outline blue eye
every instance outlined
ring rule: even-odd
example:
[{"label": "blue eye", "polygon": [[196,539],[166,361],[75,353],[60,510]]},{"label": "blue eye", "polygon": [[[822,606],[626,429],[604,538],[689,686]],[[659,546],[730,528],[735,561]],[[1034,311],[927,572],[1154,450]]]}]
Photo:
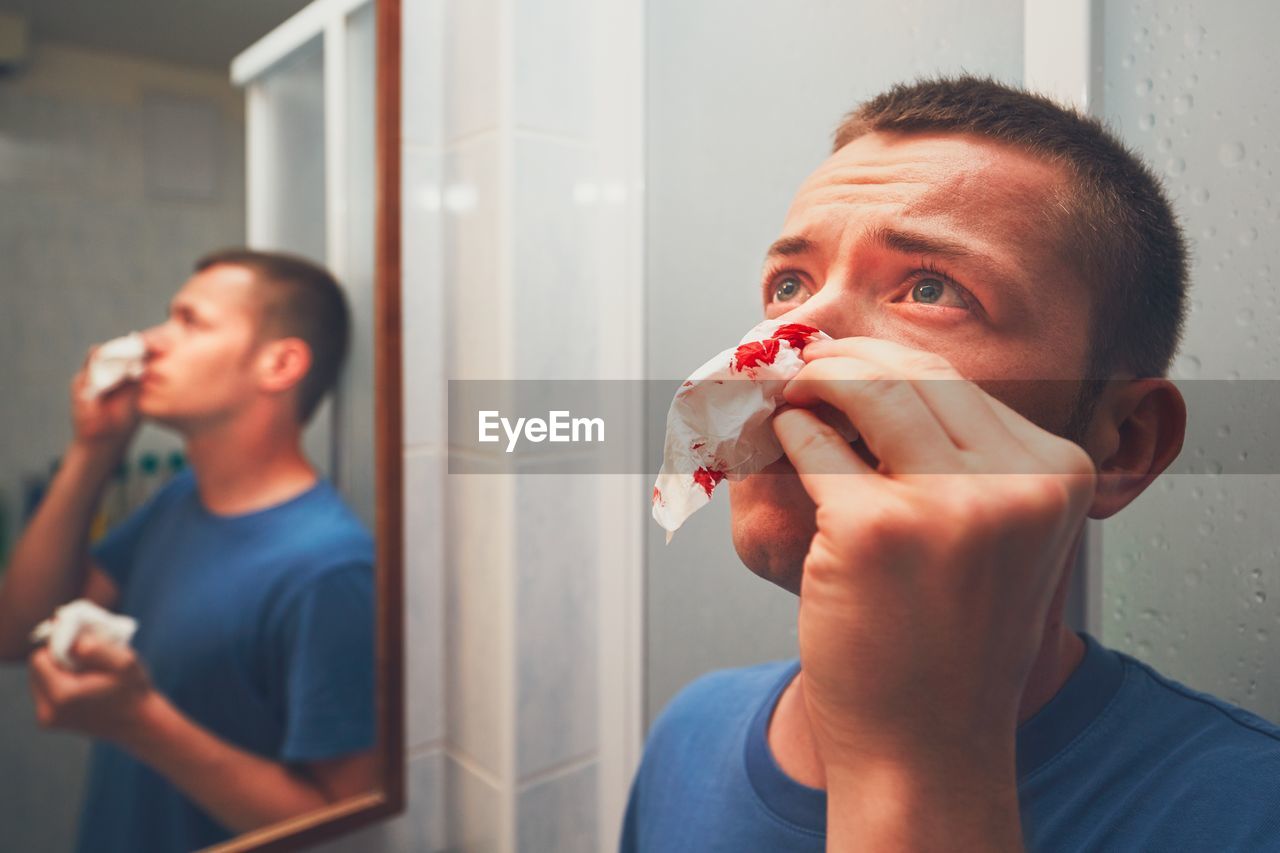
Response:
[{"label": "blue eye", "polygon": [[[971,307],[966,295],[960,287],[941,277],[927,275],[918,280],[913,286],[911,292],[912,301],[919,304],[940,305],[947,307],[967,308]],[[948,297],[947,292],[948,288],[952,291],[952,295]]]},{"label": "blue eye", "polygon": [[936,279],[924,279],[916,284],[913,289],[913,296],[917,301],[929,303],[934,303],[943,296],[944,284]]}]

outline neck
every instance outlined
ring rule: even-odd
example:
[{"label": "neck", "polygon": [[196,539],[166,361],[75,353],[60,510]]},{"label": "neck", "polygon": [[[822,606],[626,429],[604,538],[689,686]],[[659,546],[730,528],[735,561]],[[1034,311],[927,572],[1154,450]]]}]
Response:
[{"label": "neck", "polygon": [[240,417],[190,430],[186,436],[186,451],[190,465],[194,472],[201,502],[210,512],[220,515],[236,515],[267,508],[292,498],[312,487],[318,479],[316,473],[301,451],[299,426],[292,421],[274,418],[268,413],[256,416],[247,413]]},{"label": "neck", "polygon": [[[1021,697],[1018,716],[1019,725],[1032,717],[1053,698],[1083,659],[1085,648],[1083,640],[1063,623],[1062,617],[1069,581],[1069,571],[1065,573],[1051,605],[1041,644]],[[795,781],[813,788],[826,789],[825,771],[813,737],[806,709],[804,676],[802,671],[785,689],[779,700],[769,724],[767,736],[770,750],[782,770]],[[1081,540],[1078,535],[1066,566],[1073,566]]]}]

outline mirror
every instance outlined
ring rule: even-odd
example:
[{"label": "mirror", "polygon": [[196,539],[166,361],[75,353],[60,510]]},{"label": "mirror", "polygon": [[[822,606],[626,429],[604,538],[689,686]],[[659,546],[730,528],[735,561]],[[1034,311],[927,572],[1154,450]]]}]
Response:
[{"label": "mirror", "polygon": [[[0,697],[0,817],[6,848],[49,851],[293,847],[335,835],[403,809],[399,272],[399,0],[255,0],[174,6],[131,0],[0,0],[0,243],[7,261],[0,384],[7,398],[0,451]],[[134,331],[142,335],[121,345],[119,365],[140,371],[97,398],[84,389],[86,350]],[[59,604],[83,597],[136,621],[131,641],[121,646],[88,610],[60,613],[51,636],[36,645],[28,633]],[[349,334],[340,369],[342,315],[332,294],[341,293]],[[77,618],[92,627],[72,643]]]}]

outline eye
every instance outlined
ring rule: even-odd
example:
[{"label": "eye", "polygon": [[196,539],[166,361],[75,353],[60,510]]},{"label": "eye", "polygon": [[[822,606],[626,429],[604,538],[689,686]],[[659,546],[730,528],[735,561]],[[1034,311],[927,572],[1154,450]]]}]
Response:
[{"label": "eye", "polygon": [[935,305],[952,308],[968,309],[972,307],[968,293],[962,288],[943,275],[927,270],[919,271],[910,291],[911,301],[920,304]]},{"label": "eye", "polygon": [[808,290],[800,276],[793,273],[781,273],[770,279],[766,289],[769,303],[779,303],[798,304],[808,298]]}]

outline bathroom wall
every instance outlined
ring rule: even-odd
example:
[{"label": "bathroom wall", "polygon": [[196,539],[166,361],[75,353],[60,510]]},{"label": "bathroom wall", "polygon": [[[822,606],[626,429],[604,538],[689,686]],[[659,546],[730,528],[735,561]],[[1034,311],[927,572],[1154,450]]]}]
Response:
[{"label": "bathroom wall", "polygon": [[[1104,77],[1101,110],[1113,127],[1157,170],[1170,193],[1189,241],[1192,257],[1191,315],[1174,374],[1182,382],[1193,433],[1203,438],[1249,427],[1230,411],[1216,410],[1211,401],[1223,397],[1225,383],[1280,379],[1280,197],[1276,169],[1280,123],[1280,62],[1273,45],[1280,28],[1280,8],[1261,0],[1220,5],[1194,0],[1177,4],[1146,3],[1106,4],[1102,22]],[[1191,686],[1220,696],[1274,720],[1280,720],[1280,684],[1275,669],[1280,619],[1280,562],[1273,522],[1280,499],[1280,472],[1236,458],[1217,460],[1203,442],[1191,442],[1182,453],[1205,473],[1167,476],[1106,526],[1102,541],[1104,596],[1101,639]],[[1247,385],[1250,394],[1274,395],[1270,381]],[[1275,424],[1252,424],[1269,438]]]},{"label": "bathroom wall", "polygon": [[[4,258],[3,307],[0,311],[0,386],[4,394],[4,434],[0,444],[0,495],[8,544],[17,534],[23,476],[44,475],[71,437],[68,384],[89,345],[163,320],[169,298],[187,277],[194,259],[212,248],[244,241],[243,107],[240,95],[222,74],[47,42],[36,42],[29,66],[0,78],[0,258]],[[0,826],[4,826],[6,850],[68,850],[74,836],[87,743],[78,736],[42,732],[35,726],[25,666],[0,667],[0,767]],[[173,436],[145,427],[131,455],[181,446]]]},{"label": "bathroom wall", "polygon": [[[517,476],[451,475],[444,413],[449,379],[565,379],[637,375],[640,340],[639,271],[639,3],[629,1],[540,3],[535,0],[403,0],[403,272],[405,428],[406,642],[408,808],[402,816],[324,845],[323,850],[604,851],[614,849],[632,763],[621,755],[639,751],[639,719],[625,735],[625,715],[602,710],[619,704],[622,667],[610,655],[620,623],[606,612],[621,599],[620,578],[639,577],[639,544],[627,554],[615,553],[617,478],[555,476],[534,462]],[[646,508],[643,475],[624,487],[634,494],[632,521]]]}]

